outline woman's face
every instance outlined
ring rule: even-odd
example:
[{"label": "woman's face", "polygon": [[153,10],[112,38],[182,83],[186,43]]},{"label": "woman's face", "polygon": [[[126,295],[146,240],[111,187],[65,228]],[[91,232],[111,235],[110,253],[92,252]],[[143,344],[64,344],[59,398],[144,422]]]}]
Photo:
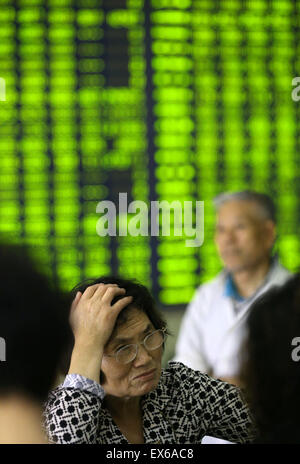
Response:
[{"label": "woman's face", "polygon": [[[139,345],[136,358],[131,362],[125,365],[120,363],[113,357],[103,357],[101,368],[103,380],[101,384],[107,394],[113,396],[121,398],[136,397],[144,395],[154,389],[157,385],[159,381],[161,372],[161,362],[163,346],[155,350],[148,352],[143,345]],[[128,311],[128,318],[125,323],[116,328],[111,339],[105,347],[104,354],[114,354],[116,350],[127,344],[141,343],[147,335],[156,330],[145,313],[135,308]]]}]

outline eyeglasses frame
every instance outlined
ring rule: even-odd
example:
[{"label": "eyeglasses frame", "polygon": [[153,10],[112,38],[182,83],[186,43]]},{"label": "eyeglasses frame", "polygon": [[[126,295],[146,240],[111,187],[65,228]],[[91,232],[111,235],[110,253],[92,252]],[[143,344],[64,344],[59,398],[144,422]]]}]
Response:
[{"label": "eyeglasses frame", "polygon": [[[108,357],[112,357],[116,359],[116,361],[123,365],[129,364],[129,363],[134,361],[136,358],[138,354],[139,345],[143,345],[146,351],[149,352],[154,351],[162,346],[166,340],[168,334],[166,333],[167,331],[166,327],[162,327],[164,328],[154,330],[153,332],[149,334],[144,338],[142,342],[134,344],[130,344],[123,346],[125,347],[120,348],[113,354],[103,354],[103,356]],[[163,339],[161,345],[153,349],[149,350],[145,345],[145,340],[156,332],[157,332],[159,331],[163,332]],[[124,348],[130,346],[135,346],[136,348],[136,353],[133,359],[125,363],[119,361],[117,357],[120,350],[124,350]]]}]

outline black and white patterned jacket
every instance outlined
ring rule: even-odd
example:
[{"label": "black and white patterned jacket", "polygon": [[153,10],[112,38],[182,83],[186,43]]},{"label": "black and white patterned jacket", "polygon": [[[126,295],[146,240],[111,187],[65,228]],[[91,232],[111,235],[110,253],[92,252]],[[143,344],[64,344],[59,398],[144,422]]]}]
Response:
[{"label": "black and white patterned jacket", "polygon": [[[236,387],[189,368],[180,363],[170,362],[167,368],[163,370],[159,383],[155,390],[144,396],[142,400],[144,439],[145,443],[160,444],[185,444],[200,443],[204,435],[209,435],[240,443],[250,443],[254,438],[254,427],[249,411],[242,398],[240,390]],[[51,441],[58,443],[116,444],[121,443],[128,444],[127,440],[118,428],[109,413],[103,406],[104,392],[100,385],[93,381],[84,377],[72,374],[67,376],[65,382],[50,393],[45,410],[45,426]]]}]

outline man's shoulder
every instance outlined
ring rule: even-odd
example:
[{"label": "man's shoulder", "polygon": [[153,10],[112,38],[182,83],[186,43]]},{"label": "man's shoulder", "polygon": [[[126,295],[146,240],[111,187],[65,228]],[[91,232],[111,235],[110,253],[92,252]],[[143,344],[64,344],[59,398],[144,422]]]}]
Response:
[{"label": "man's shoulder", "polygon": [[276,261],[273,267],[273,271],[269,280],[277,284],[282,284],[286,282],[289,278],[293,276],[293,273],[291,272],[286,268],[277,260]]},{"label": "man's shoulder", "polygon": [[206,293],[215,292],[217,293],[221,291],[223,295],[226,276],[227,274],[225,270],[222,270],[213,278],[197,287],[196,292],[197,293]]},{"label": "man's shoulder", "polygon": [[[195,294],[196,298],[200,293],[202,297],[205,294],[215,295],[216,296],[224,294],[224,290],[226,279],[228,275],[227,271],[223,268],[215,277],[211,279],[197,287]],[[273,266],[272,272],[270,278],[271,283],[282,284],[292,276],[293,274],[286,268],[277,260],[276,260]]]},{"label": "man's shoulder", "polygon": [[226,271],[223,270],[212,279],[202,284],[195,289],[194,295],[191,301],[188,306],[190,312],[194,312],[198,313],[200,309],[203,315],[210,313],[213,307],[218,307],[224,304],[224,291],[225,287]]}]

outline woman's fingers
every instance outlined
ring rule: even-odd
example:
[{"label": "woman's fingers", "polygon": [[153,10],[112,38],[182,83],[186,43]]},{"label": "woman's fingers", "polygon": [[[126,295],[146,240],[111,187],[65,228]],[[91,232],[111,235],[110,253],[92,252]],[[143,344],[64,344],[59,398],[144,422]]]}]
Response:
[{"label": "woman's fingers", "polygon": [[112,307],[112,308],[115,312],[118,315],[121,310],[123,309],[132,302],[133,298],[132,296],[126,296],[128,297],[124,297],[115,303]]},{"label": "woman's fingers", "polygon": [[102,298],[102,302],[105,304],[111,305],[112,300],[117,296],[120,295],[125,295],[126,292],[125,289],[117,287],[108,287],[105,292]]},{"label": "woman's fingers", "polygon": [[[86,301],[86,299],[90,299],[94,296],[97,291],[99,292],[99,291],[101,292],[103,288],[103,292],[106,290],[104,290],[107,284],[99,283],[97,284],[91,285],[86,288],[83,294],[83,297]],[[118,286],[115,284],[109,284],[110,286],[115,285],[113,286]]]},{"label": "woman's fingers", "polygon": [[120,288],[116,285],[118,284],[98,284],[98,286],[96,290],[91,298],[91,302],[99,302],[102,298],[108,288]]},{"label": "woman's fingers", "polygon": [[[125,296],[126,292],[124,288],[119,288],[117,284],[106,284],[100,283],[88,287],[83,294],[79,292],[76,295],[71,307],[70,322],[76,339],[82,342],[92,344],[96,347],[104,347],[112,332],[117,318],[122,309],[132,302],[133,297],[129,296]],[[112,305],[112,301],[116,296],[121,296],[120,300]]]},{"label": "woman's fingers", "polygon": [[71,308],[71,312],[75,309],[82,295],[82,294],[79,290],[76,294],[76,295],[73,301],[72,300]]},{"label": "woman's fingers", "polygon": [[120,287],[116,284],[105,284],[101,283],[93,285],[87,288],[83,294],[78,291],[72,303],[71,310],[71,314],[73,314],[80,301],[80,306],[84,314],[86,309],[92,309],[92,312],[96,311],[96,314],[100,309],[100,312],[106,309],[115,308],[117,313],[132,301],[132,297],[125,297],[121,299],[122,303],[115,305],[111,306],[111,303],[114,298],[118,296],[125,296],[126,290]]},{"label": "woman's fingers", "polygon": [[69,321],[71,325],[72,327],[74,323],[75,311],[82,296],[82,293],[78,291],[73,301],[72,302],[69,315]]},{"label": "woman's fingers", "polygon": [[103,310],[105,308],[110,310],[114,308],[114,313],[117,314],[126,306],[131,302],[133,298],[128,296],[120,299],[119,301],[112,306],[111,305],[112,300],[116,297],[125,295],[126,291],[124,288],[120,288],[115,284],[107,284],[99,286],[93,295],[91,300],[93,303],[97,303],[102,306]]}]

